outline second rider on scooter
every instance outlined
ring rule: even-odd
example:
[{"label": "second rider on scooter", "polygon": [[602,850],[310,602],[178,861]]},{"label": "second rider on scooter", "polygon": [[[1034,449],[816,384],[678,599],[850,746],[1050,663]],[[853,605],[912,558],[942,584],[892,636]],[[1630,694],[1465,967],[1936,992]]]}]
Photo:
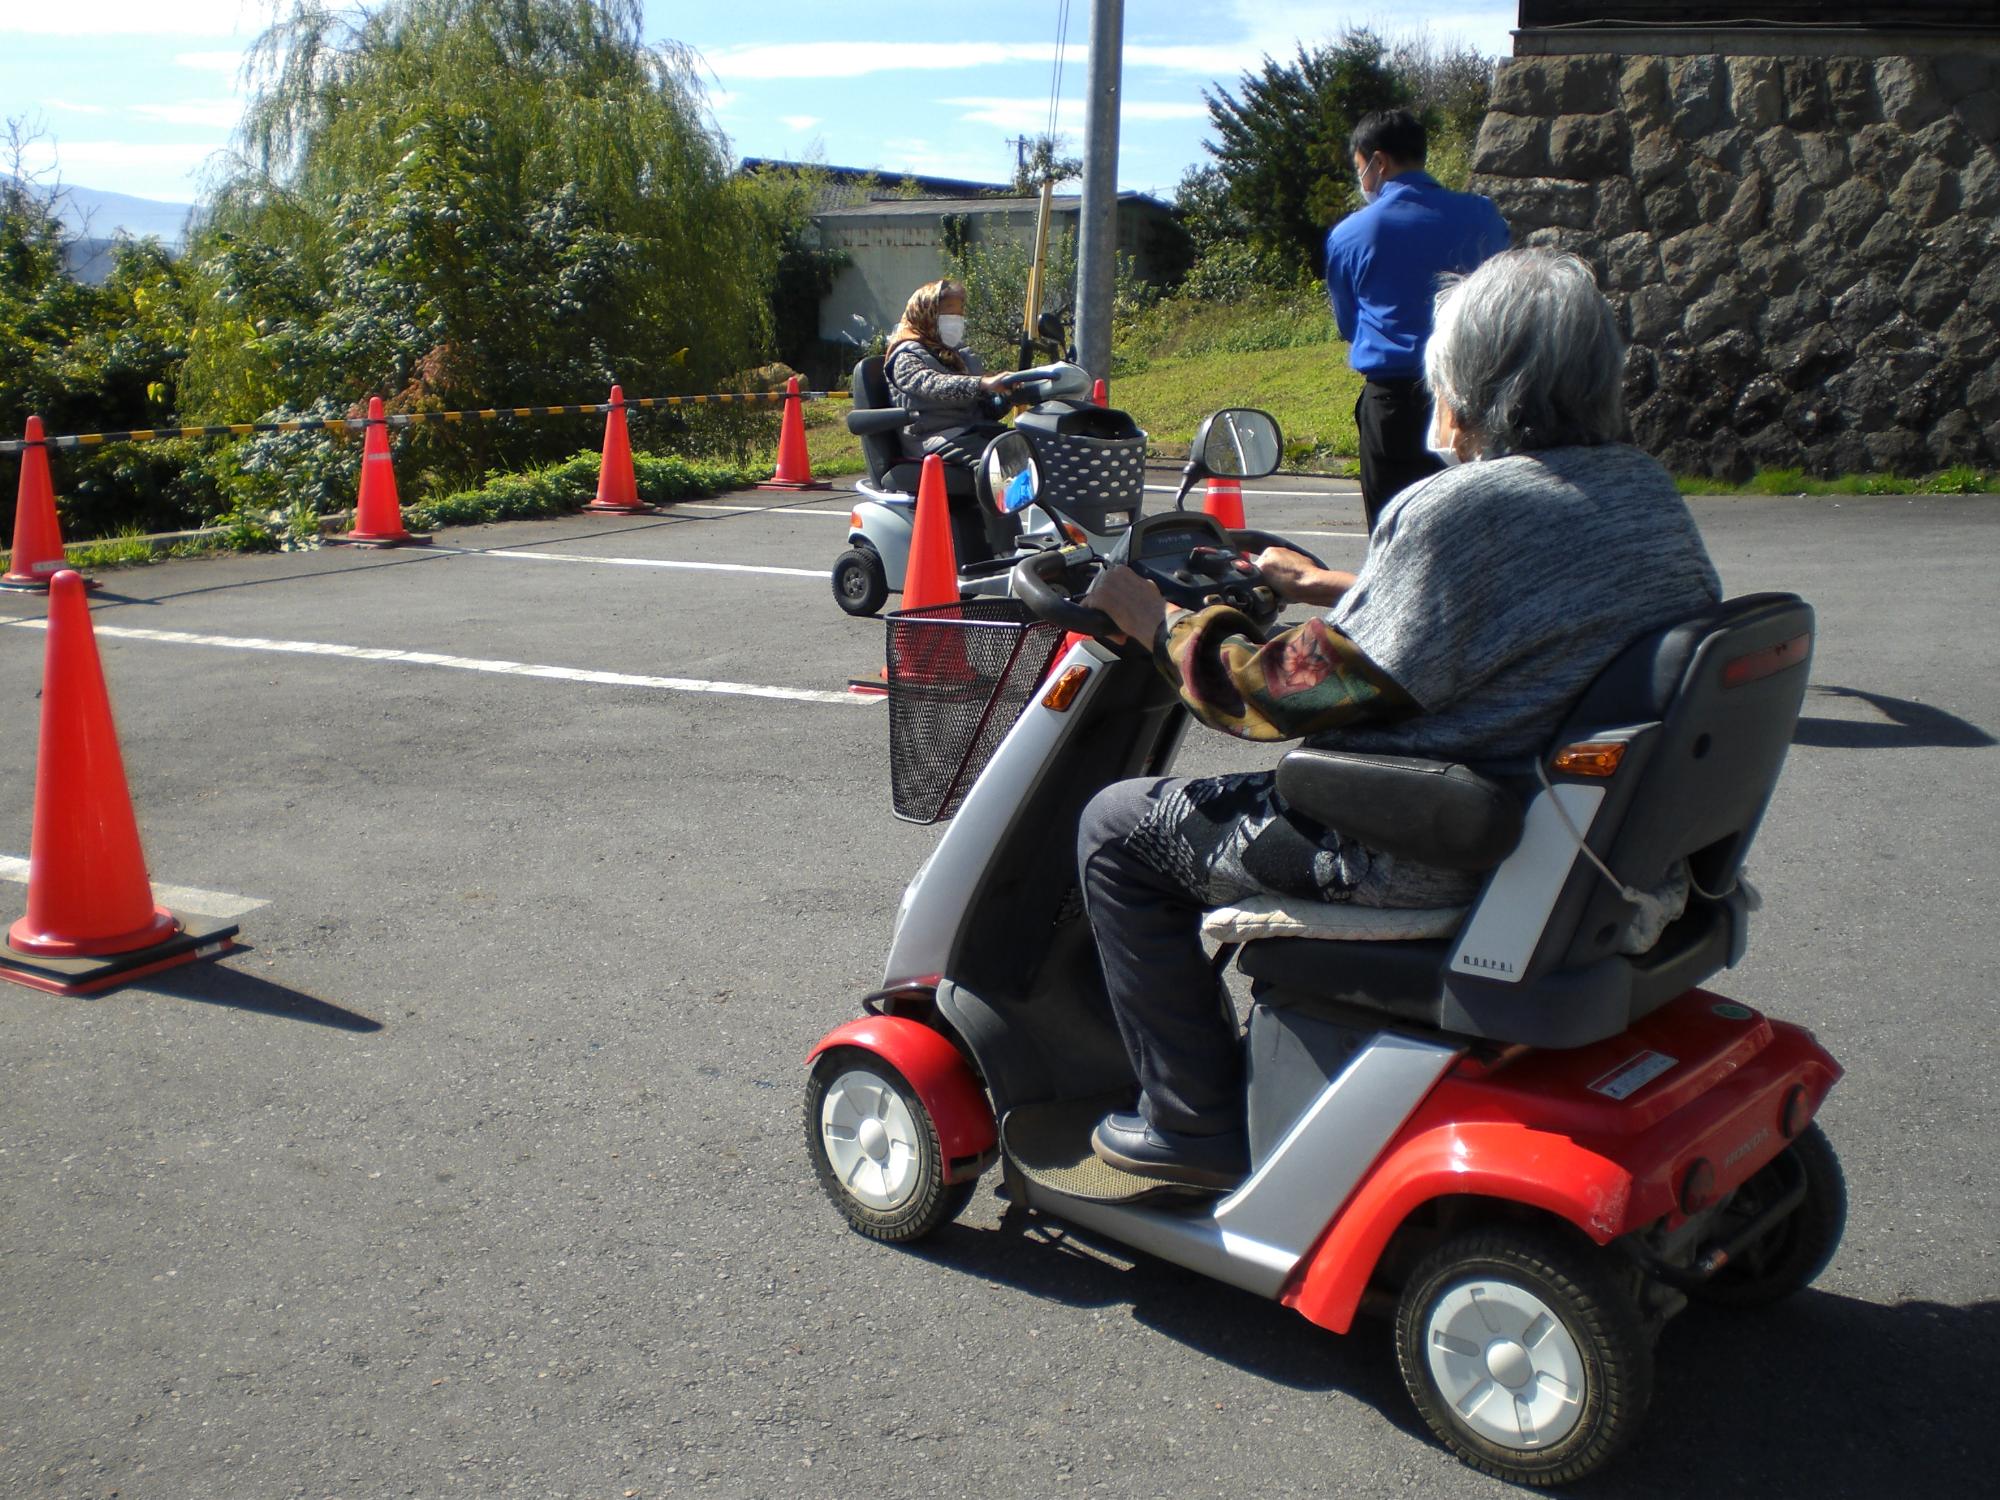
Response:
[{"label": "second rider on scooter", "polygon": [[[1484,762],[1539,753],[1593,677],[1631,640],[1719,601],[1719,579],[1671,475],[1623,440],[1622,351],[1612,311],[1581,260],[1536,249],[1501,254],[1439,295],[1425,373],[1437,407],[1432,442],[1465,462],[1404,491],[1385,508],[1358,577],[1317,568],[1298,554],[1274,548],[1258,559],[1264,582],[1290,601],[1332,605],[1327,613],[1264,639],[1248,617],[1228,607],[1173,611],[1150,582],[1126,568],[1107,569],[1084,600],[1144,643],[1201,721],[1242,739],[1307,738],[1334,750]],[[1142,1088],[1136,1111],[1106,1115],[1091,1138],[1097,1156],[1127,1172],[1200,1187],[1231,1189],[1249,1169],[1240,1045],[1198,933],[1203,910],[1258,895],[1403,908],[1460,906],[1477,892],[1482,877],[1399,861],[1288,810],[1269,771],[1199,779],[1147,778],[1111,784],[1085,808],[1078,833],[1082,889],[1116,1019]]]},{"label": "second rider on scooter", "polygon": [[972,469],[992,439],[1007,429],[992,417],[992,399],[1004,393],[1012,373],[976,374],[964,353],[966,289],[960,282],[947,279],[927,283],[913,292],[885,350],[883,369],[894,402],[913,413],[915,419],[904,429],[905,451],[912,459],[935,453],[948,463]]}]

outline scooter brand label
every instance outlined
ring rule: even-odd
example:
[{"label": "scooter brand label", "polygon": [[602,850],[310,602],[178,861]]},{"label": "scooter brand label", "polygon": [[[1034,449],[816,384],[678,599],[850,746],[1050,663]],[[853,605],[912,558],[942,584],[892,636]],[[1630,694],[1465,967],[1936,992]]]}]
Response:
[{"label": "scooter brand label", "polygon": [[1647,1084],[1676,1066],[1676,1058],[1646,1050],[1588,1085],[1589,1090],[1619,1101],[1626,1099]]},{"label": "scooter brand label", "polygon": [[1722,1019],[1737,1021],[1744,1021],[1752,1018],[1753,1012],[1748,1008],[1733,1002],[1723,1002],[1711,1006],[1711,1013]]}]

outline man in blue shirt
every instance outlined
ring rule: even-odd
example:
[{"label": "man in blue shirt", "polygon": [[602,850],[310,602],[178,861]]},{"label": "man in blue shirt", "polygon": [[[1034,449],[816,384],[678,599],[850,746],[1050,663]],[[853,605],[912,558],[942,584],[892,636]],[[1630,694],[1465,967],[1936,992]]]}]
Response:
[{"label": "man in blue shirt", "polygon": [[1350,343],[1350,363],[1365,381],[1355,412],[1359,440],[1362,496],[1369,531],[1389,498],[1443,466],[1429,449],[1430,402],[1420,387],[1424,346],[1431,334],[1433,301],[1442,275],[1468,272],[1509,245],[1509,229],[1490,198],[1447,190],[1422,170],[1428,149],[1422,121],[1405,109],[1369,114],[1353,130],[1349,144],[1366,206],[1343,219],[1328,234],[1324,277],[1341,335]]}]

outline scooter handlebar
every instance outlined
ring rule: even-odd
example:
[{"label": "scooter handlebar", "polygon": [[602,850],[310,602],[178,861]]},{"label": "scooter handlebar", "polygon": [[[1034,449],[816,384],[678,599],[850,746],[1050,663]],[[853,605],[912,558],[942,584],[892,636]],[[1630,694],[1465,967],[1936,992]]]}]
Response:
[{"label": "scooter handlebar", "polygon": [[1061,577],[1070,568],[1070,561],[1060,549],[1046,549],[1030,554],[1015,565],[1010,578],[1011,592],[1037,617],[1079,634],[1102,637],[1118,633],[1117,624],[1101,611],[1078,604],[1060,584]]}]

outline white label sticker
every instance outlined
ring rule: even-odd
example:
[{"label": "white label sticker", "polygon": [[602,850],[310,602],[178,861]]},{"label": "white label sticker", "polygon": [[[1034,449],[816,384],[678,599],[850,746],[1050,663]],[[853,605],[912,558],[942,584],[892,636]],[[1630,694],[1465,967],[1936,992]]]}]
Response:
[{"label": "white label sticker", "polygon": [[1622,1101],[1675,1066],[1677,1060],[1664,1054],[1647,1050],[1588,1085],[1589,1089],[1612,1099]]}]

